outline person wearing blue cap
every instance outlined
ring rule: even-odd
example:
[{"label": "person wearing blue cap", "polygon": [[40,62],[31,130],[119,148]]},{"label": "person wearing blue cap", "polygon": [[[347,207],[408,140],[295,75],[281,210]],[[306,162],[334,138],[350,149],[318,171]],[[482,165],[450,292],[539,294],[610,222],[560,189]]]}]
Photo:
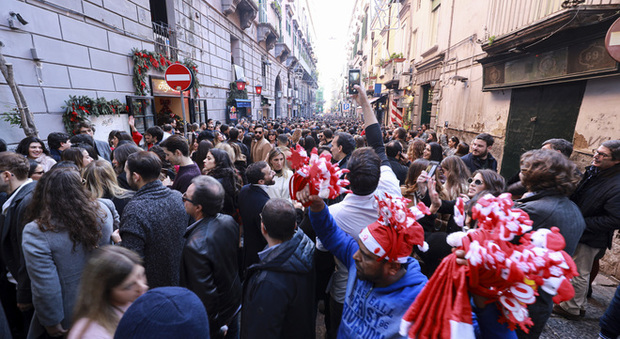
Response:
[{"label": "person wearing blue cap", "polygon": [[161,287],[150,290],[136,300],[127,310],[121,319],[114,335],[115,339],[131,338],[136,339],[146,338],[151,339],[155,338],[178,339],[209,339],[209,323],[206,311],[200,299],[188,289],[180,287]]}]

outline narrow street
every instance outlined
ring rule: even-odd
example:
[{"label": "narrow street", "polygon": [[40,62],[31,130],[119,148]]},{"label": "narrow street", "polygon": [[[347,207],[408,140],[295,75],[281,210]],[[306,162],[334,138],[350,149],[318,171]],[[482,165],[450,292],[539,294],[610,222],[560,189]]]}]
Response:
[{"label": "narrow street", "polygon": [[558,315],[552,314],[540,339],[583,339],[598,338],[599,326],[599,319],[604,313],[611,301],[618,285],[618,281],[614,277],[609,277],[599,274],[595,280],[593,287],[593,293],[591,298],[588,298],[588,303],[585,317],[580,321],[572,321],[564,318]]}]

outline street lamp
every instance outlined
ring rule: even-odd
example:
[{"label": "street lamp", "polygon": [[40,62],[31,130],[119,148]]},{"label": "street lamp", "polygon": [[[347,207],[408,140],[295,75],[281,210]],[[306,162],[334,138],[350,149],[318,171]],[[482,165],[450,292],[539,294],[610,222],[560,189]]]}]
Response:
[{"label": "street lamp", "polygon": [[242,78],[241,78],[237,80],[236,81],[237,90],[242,91],[245,89],[246,83],[244,79]]},{"label": "street lamp", "polygon": [[255,88],[256,94],[259,95],[262,93],[262,85],[256,85]]}]

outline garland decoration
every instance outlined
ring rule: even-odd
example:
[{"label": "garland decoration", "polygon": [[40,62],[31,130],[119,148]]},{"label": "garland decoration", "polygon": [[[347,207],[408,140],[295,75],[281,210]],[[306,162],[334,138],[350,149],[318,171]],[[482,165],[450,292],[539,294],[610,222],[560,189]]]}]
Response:
[{"label": "garland decoration", "polygon": [[[310,190],[310,195],[317,195],[324,199],[334,199],[344,193],[350,193],[351,191],[345,188],[350,184],[348,180],[339,178],[350,171],[347,169],[341,169],[335,164],[331,164],[331,155],[328,154],[319,156],[316,148],[313,148],[309,157],[304,149],[299,144],[295,148],[290,148],[291,154],[287,159],[291,164],[295,172],[289,183],[290,194],[291,200],[297,200],[296,193],[304,189],[307,184]],[[310,205],[308,202],[305,207]]]},{"label": "garland decoration", "polygon": [[[151,69],[162,72],[165,72],[166,68],[172,64],[173,62],[160,53],[134,48],[132,51],[132,57],[134,65],[133,70],[133,83],[136,95],[145,96],[151,94],[147,84],[147,80],[148,71]],[[182,64],[186,66],[192,73],[194,80],[194,84],[192,91],[197,99],[199,96],[199,89],[201,85],[197,76],[198,72],[197,64],[190,59],[186,58]]]},{"label": "garland decoration", "polygon": [[69,100],[65,101],[64,111],[62,118],[66,130],[74,135],[77,134],[76,127],[79,123],[86,122],[90,122],[90,116],[111,115],[116,114],[127,113],[130,108],[118,100],[114,99],[109,101],[102,97],[94,99],[87,96],[69,96]]}]

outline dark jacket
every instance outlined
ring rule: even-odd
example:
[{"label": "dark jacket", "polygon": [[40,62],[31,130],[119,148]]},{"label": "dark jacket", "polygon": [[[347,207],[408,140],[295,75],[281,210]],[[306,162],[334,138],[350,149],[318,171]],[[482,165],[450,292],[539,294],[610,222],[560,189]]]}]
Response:
[{"label": "dark jacket", "polygon": [[180,282],[182,287],[186,287],[192,291],[199,297],[206,308],[212,333],[217,333],[221,327],[228,324],[241,307],[242,289],[238,271],[237,252],[239,240],[239,226],[229,215],[219,214],[214,217],[204,218],[188,227],[184,235],[185,241],[182,257]]},{"label": "dark jacket", "polygon": [[145,270],[150,288],[166,286],[177,286],[179,282],[179,277],[181,257],[184,241],[183,237],[189,221],[189,217],[186,213],[182,199],[181,193],[163,186],[160,180],[156,180],[145,185],[136,192],[134,196],[125,207],[121,221],[120,232],[122,246],[135,251],[143,258]]},{"label": "dark jacket", "polygon": [[475,157],[471,152],[461,158],[465,164],[470,170],[472,174],[477,170],[482,169],[489,169],[497,171],[497,161],[489,152],[486,159],[482,159],[478,157]]},{"label": "dark jacket", "polygon": [[2,262],[4,263],[17,282],[17,303],[32,303],[31,286],[30,279],[28,275],[22,250],[22,234],[25,224],[24,215],[25,211],[32,199],[33,192],[36,186],[37,182],[32,182],[23,186],[16,194],[7,210],[5,215],[0,216],[0,224],[1,228],[0,241],[0,245]]},{"label": "dark jacket", "polygon": [[620,227],[620,163],[614,166],[599,172],[597,168],[590,166],[586,168],[586,172],[576,191],[574,193],[571,198],[577,205],[580,209],[586,223],[586,228],[579,242],[595,248],[611,248],[613,232]]},{"label": "dark jacket", "polygon": [[109,162],[111,162],[111,149],[109,145],[106,141],[96,140],[94,140],[94,143],[95,149],[98,155]]},{"label": "dark jacket", "polygon": [[290,240],[284,242],[272,250],[258,263],[249,268],[244,288],[244,296],[241,325],[241,338],[315,338],[315,322],[316,314],[314,305],[314,268],[313,255],[315,247],[313,242],[299,229]]},{"label": "dark jacket", "polygon": [[558,227],[566,242],[565,250],[569,255],[573,255],[579,241],[586,226],[585,222],[577,205],[565,196],[561,194],[551,191],[542,191],[528,197],[520,199],[516,201],[515,208],[519,208],[528,213],[529,217],[533,222],[533,230],[544,228],[550,229],[553,226]]},{"label": "dark jacket", "polygon": [[[533,222],[533,231],[542,228],[550,228],[553,226],[557,226],[564,237],[566,244],[565,250],[569,255],[573,255],[586,224],[577,205],[565,196],[556,192],[550,191],[542,191],[528,197],[520,199],[516,201],[515,207],[527,212],[530,218]],[[552,296],[541,289],[538,291],[538,295],[534,304],[527,305],[529,315],[534,324],[529,330],[529,334],[525,334],[521,329],[517,329],[519,338],[538,338],[541,334],[548,319],[551,314],[553,305]]]},{"label": "dark jacket", "polygon": [[392,157],[388,157],[388,159],[390,163],[392,169],[399,181],[399,185],[404,185],[407,177],[408,171],[408,167],[401,164],[396,158]]},{"label": "dark jacket", "polygon": [[243,262],[242,266],[244,270],[253,264],[258,262],[258,252],[264,249],[267,244],[261,232],[261,219],[259,215],[269,198],[268,194],[259,186],[248,184],[242,188],[238,196],[238,205],[243,225],[244,235]]}]

